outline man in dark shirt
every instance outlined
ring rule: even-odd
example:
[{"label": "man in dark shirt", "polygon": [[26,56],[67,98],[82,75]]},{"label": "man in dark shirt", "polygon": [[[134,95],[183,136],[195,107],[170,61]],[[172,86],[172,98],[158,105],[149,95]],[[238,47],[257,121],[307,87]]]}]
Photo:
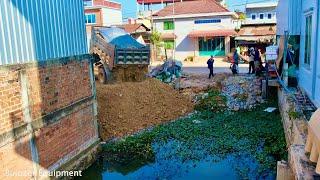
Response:
[{"label": "man in dark shirt", "polygon": [[210,71],[209,75],[209,79],[214,76],[213,73],[213,68],[214,60],[212,55],[209,60],[208,58],[207,64]]}]

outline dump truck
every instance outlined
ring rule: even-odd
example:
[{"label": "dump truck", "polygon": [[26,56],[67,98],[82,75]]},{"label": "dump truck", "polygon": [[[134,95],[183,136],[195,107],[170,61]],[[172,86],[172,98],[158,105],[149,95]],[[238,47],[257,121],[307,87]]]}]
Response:
[{"label": "dump truck", "polygon": [[137,81],[143,81],[146,77],[147,72],[148,74],[148,67],[150,63],[150,47],[141,44],[132,37],[121,28],[114,27],[94,26],[92,28],[90,46],[90,52],[94,58],[94,72],[97,80],[102,83],[118,82]]}]

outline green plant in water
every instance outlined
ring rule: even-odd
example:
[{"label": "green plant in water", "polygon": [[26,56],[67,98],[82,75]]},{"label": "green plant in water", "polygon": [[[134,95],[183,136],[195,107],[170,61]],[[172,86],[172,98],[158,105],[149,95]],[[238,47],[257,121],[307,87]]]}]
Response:
[{"label": "green plant in water", "polygon": [[[230,112],[221,107],[221,104],[225,104],[226,98],[220,95],[220,91],[210,90],[207,97],[202,99],[196,107],[198,112],[190,116],[165,124],[160,125],[149,131],[145,131],[138,135],[125,138],[124,140],[110,143],[104,146],[105,153],[109,161],[118,162],[124,164],[139,159],[146,161],[152,161],[159,149],[152,144],[157,143],[159,147],[164,146],[170,142],[175,144],[174,148],[167,152],[165,156],[170,161],[171,157],[179,158],[182,162],[191,161],[196,162],[210,156],[219,159],[223,159],[231,155],[237,157],[247,154],[254,158],[259,164],[259,174],[269,170],[275,171],[276,167],[276,162],[280,160],[286,160],[287,156],[285,139],[279,112],[268,113],[263,111],[267,107],[277,107],[276,101],[271,102],[258,106],[254,111]],[[245,178],[248,166],[239,165],[234,168],[239,170],[239,175]],[[219,107],[222,111],[216,111]]]}]

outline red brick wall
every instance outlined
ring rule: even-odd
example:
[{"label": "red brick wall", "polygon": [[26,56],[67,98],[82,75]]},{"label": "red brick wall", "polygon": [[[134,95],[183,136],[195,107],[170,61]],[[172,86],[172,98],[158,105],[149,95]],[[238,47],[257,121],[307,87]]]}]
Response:
[{"label": "red brick wall", "polygon": [[[72,158],[70,154],[75,155],[80,152],[84,145],[97,139],[97,132],[95,119],[93,109],[94,102],[90,78],[90,66],[88,60],[63,60],[63,62],[58,61],[47,65],[40,66],[32,65],[15,65],[4,68],[0,66],[0,169],[0,179],[8,179],[4,175],[7,170],[18,171],[22,168],[32,171],[32,162],[29,139],[31,136],[26,133],[21,137],[16,136],[8,142],[1,140],[1,135],[14,130],[15,132],[18,127],[25,130],[26,120],[24,117],[22,106],[24,100],[22,94],[23,85],[20,73],[25,74],[27,81],[27,86],[30,114],[33,123],[43,122],[44,126],[34,130],[35,136],[34,140],[38,151],[39,166],[46,169],[56,163],[64,157],[68,157]],[[59,112],[63,112],[58,115],[54,116]],[[54,122],[51,118],[55,118]]]},{"label": "red brick wall", "polygon": [[22,109],[21,94],[20,92],[21,88],[19,80],[19,75],[18,71],[14,71],[12,72],[0,72],[0,134],[1,134],[10,130],[14,127],[16,127],[22,124],[23,124],[22,115]]},{"label": "red brick wall", "polygon": [[82,62],[72,61],[65,65],[59,64],[48,67],[35,67],[27,69],[27,73],[28,79],[30,85],[29,94],[31,102],[32,118],[35,119],[39,118],[43,115],[45,115],[56,110],[64,107],[79,100],[92,95],[90,83],[89,70],[89,66],[88,62]]}]

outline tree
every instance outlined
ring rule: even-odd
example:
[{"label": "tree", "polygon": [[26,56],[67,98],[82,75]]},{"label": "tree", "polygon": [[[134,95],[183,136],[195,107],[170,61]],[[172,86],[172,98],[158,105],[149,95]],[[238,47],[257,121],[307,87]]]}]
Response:
[{"label": "tree", "polygon": [[155,53],[154,54],[155,57],[153,58],[156,59],[157,57],[157,55],[160,50],[161,45],[162,47],[161,33],[155,30],[151,33],[150,39],[151,43],[153,46],[153,48],[152,48]]}]

